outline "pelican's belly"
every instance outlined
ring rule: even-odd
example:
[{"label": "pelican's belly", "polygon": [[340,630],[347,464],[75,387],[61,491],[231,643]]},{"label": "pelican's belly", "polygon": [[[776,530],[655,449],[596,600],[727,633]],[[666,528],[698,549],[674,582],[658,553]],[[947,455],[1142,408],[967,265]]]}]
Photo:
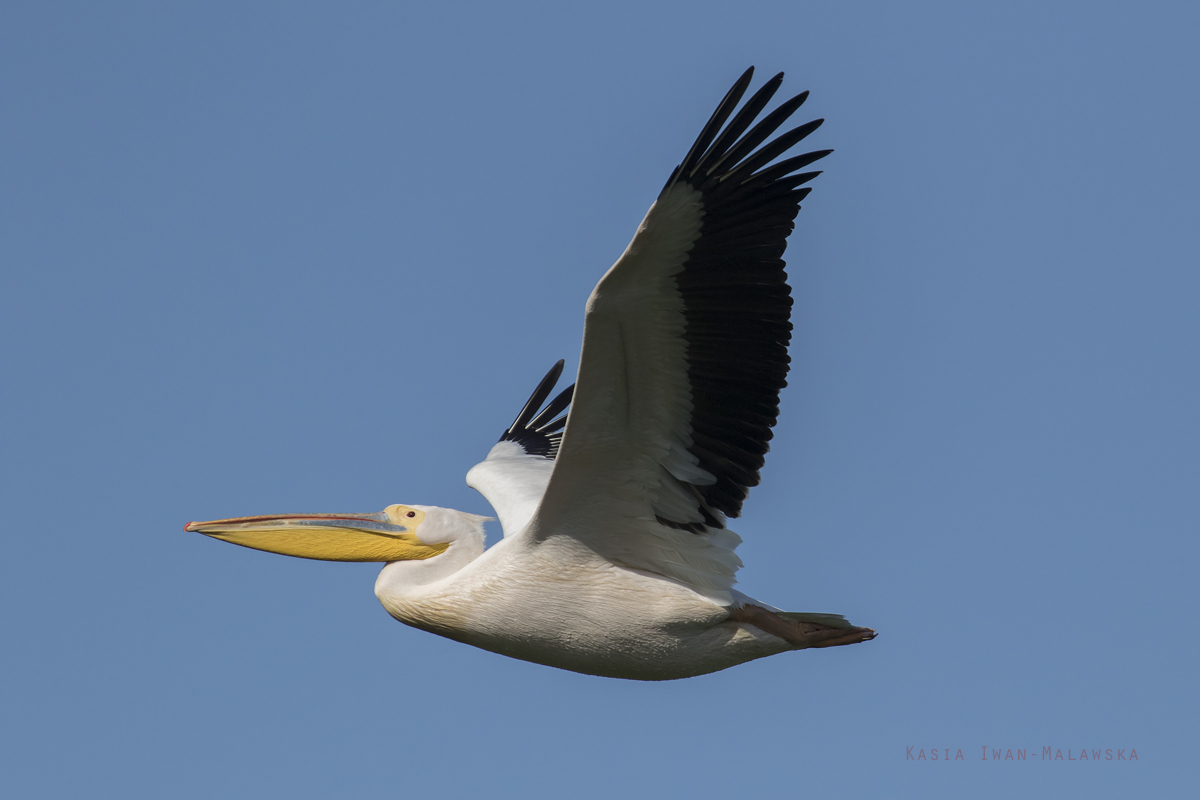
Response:
[{"label": "pelican's belly", "polygon": [[402,622],[503,655],[587,674],[642,680],[665,680],[704,674],[792,648],[785,641],[755,628],[725,621],[727,610],[677,583],[653,575],[619,567],[596,557],[565,559],[536,551],[516,552],[449,580],[403,596],[380,598],[390,613]]}]

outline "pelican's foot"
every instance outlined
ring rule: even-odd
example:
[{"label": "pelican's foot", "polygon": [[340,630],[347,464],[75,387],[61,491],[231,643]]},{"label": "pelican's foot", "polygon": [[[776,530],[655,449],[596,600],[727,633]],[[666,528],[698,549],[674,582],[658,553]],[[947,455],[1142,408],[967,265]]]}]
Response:
[{"label": "pelican's foot", "polygon": [[808,647],[828,647],[855,644],[874,639],[878,634],[874,629],[858,627],[849,630],[843,629],[831,629],[820,632],[815,635],[826,634],[833,634],[832,638],[824,639],[812,643]]},{"label": "pelican's foot", "polygon": [[760,606],[748,604],[730,610],[729,620],[752,625],[767,633],[777,636],[794,645],[797,649],[830,647],[855,644],[871,640],[878,635],[874,629],[859,627],[838,627],[807,620],[801,621],[788,619]]}]

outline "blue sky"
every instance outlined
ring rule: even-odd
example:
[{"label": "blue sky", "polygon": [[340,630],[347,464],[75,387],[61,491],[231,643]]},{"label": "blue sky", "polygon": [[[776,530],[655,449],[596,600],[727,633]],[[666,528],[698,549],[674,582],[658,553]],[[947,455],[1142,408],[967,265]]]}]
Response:
[{"label": "blue sky", "polygon": [[[757,797],[1187,797],[1195,754],[1200,301],[1195,6],[1171,3],[609,3],[574,10],[560,4],[8,3],[0,13],[0,369],[0,465],[6,550],[0,562],[0,792],[7,796]],[[659,685],[602,680],[509,660],[397,625],[372,597],[375,566],[307,562],[237,548],[181,531],[188,519],[293,511],[375,511],[398,501],[489,511],[463,481],[558,357],[576,367],[584,302],[727,87],[748,64],[813,94],[800,116],[828,118],[811,145],[832,148],[787,251],[796,301],[792,375],[765,475],[740,520],[743,590],[786,609],[839,612],[882,633],[869,645],[781,655],[710,676]],[[1137,749],[1138,761],[1067,762],[1082,749]],[[982,748],[1027,749],[1027,762],[981,761]],[[908,748],[949,750],[952,761],[907,761]],[[1064,761],[1040,761],[1042,746],[1063,750]]]}]

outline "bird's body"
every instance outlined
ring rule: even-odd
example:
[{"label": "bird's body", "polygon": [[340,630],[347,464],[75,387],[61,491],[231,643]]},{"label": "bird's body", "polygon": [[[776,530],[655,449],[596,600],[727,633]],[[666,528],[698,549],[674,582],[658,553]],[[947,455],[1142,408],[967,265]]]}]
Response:
[{"label": "bird's body", "polygon": [[583,547],[568,535],[538,545],[519,538],[505,538],[457,571],[424,583],[407,568],[414,562],[397,562],[384,568],[375,585],[376,596],[391,615],[401,622],[503,655],[587,674],[646,680],[682,678],[719,670],[742,662],[791,649],[790,643],[750,626],[729,620],[729,609],[676,582],[651,573],[619,566]]},{"label": "bird's body", "polygon": [[467,478],[495,507],[505,538],[485,550],[482,517],[433,506],[395,505],[378,514],[318,514],[236,518],[187,525],[190,529],[245,546],[307,558],[387,562],[376,583],[376,596],[391,615],[406,624],[504,655],[588,674],[647,680],[688,678],[787,650],[857,643],[875,636],[835,615],[784,613],[733,590],[739,537],[726,527],[759,477],[788,368],[791,300],[782,255],[806,188],[797,188],[820,173],[792,173],[829,153],[823,150],[771,163],[821,124],[818,120],[769,139],[808,94],[799,95],[757,120],[782,79],[777,75],[733,114],[752,76],[748,70],[726,97],[651,208],[624,254],[604,276],[587,301],[583,350],[576,385],[549,399],[563,367],[560,360],[486,458]]}]

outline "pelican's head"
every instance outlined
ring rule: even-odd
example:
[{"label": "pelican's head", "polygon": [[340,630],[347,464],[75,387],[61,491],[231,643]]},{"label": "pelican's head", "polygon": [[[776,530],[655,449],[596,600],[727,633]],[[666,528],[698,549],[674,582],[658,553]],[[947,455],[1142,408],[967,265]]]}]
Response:
[{"label": "pelican's head", "polygon": [[257,516],[188,523],[184,530],[199,532],[216,539],[263,551],[305,558],[336,561],[379,562],[410,561],[428,559],[445,551],[453,539],[447,532],[442,513],[450,510],[432,507],[395,504],[378,513],[352,514],[304,514]]}]

